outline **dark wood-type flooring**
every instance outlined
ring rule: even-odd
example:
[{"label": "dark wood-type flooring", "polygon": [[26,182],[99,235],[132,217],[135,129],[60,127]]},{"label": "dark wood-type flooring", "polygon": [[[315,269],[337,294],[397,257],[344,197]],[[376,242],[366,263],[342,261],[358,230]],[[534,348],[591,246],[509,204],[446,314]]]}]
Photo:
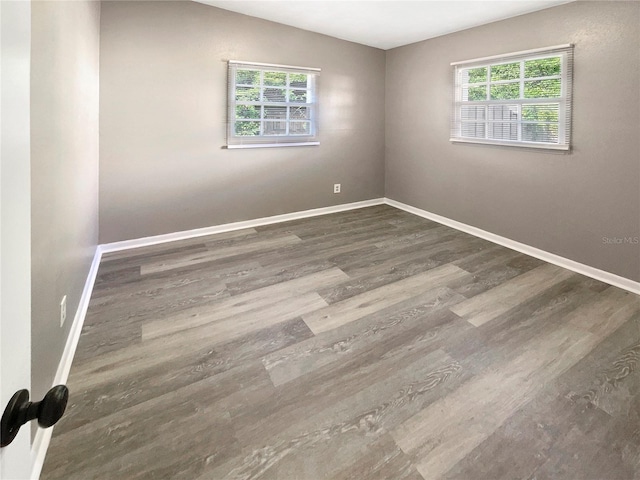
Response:
[{"label": "dark wood-type flooring", "polygon": [[68,383],[72,395],[66,416],[56,426],[41,479],[136,479],[364,479],[640,479],[640,297],[589,278],[387,206],[368,208],[110,254],[103,258]]}]

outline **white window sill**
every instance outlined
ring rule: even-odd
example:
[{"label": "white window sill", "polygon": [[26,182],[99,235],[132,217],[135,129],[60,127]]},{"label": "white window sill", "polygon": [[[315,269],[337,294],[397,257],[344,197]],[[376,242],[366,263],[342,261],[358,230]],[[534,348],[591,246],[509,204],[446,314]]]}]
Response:
[{"label": "white window sill", "polygon": [[489,140],[466,138],[459,138],[450,138],[450,142],[455,143],[465,143],[476,144],[493,145],[514,147],[540,149],[544,150],[567,151],[571,150],[569,145],[548,144],[529,142],[520,142],[522,141],[514,142],[493,140]]},{"label": "white window sill", "polygon": [[228,149],[235,149],[258,148],[264,148],[287,147],[292,147],[311,146],[320,145],[320,142],[304,142],[302,143],[284,143],[262,144],[250,144],[228,145],[225,147]]}]

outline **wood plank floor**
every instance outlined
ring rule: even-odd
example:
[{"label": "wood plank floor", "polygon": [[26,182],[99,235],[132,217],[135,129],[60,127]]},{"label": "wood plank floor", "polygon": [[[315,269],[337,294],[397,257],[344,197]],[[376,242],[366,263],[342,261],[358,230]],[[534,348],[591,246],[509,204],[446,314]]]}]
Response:
[{"label": "wood plank floor", "polygon": [[332,479],[639,479],[640,471],[640,297],[605,284],[387,206],[379,206],[111,254],[103,258],[68,384],[71,394],[69,409],[55,430],[41,479],[284,479],[307,480]]}]

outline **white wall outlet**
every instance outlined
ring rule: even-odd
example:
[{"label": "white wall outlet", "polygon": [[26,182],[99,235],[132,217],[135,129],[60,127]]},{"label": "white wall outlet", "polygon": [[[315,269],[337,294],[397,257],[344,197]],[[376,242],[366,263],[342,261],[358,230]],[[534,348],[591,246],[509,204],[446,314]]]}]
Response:
[{"label": "white wall outlet", "polygon": [[62,327],[66,319],[66,311],[67,297],[65,294],[62,299],[60,303],[60,326]]},{"label": "white wall outlet", "polygon": [[341,193],[341,184],[334,184],[334,188],[333,193],[336,194]]}]

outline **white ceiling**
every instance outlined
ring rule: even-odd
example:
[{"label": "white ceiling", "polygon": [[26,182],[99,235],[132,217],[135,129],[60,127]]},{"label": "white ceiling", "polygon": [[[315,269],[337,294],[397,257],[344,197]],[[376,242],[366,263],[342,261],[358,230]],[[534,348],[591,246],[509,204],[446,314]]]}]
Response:
[{"label": "white ceiling", "polygon": [[503,19],[566,3],[574,0],[426,0],[416,1],[394,0],[349,0],[197,0],[196,1],[228,10],[320,33],[385,50]]}]

